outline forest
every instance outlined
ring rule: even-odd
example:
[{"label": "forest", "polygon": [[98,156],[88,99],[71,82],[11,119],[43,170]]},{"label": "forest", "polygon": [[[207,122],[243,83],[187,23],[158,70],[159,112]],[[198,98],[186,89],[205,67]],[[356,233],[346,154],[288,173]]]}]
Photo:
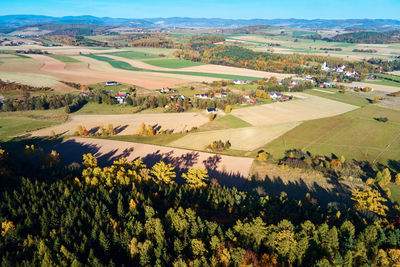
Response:
[{"label": "forest", "polygon": [[306,195],[303,201],[292,200],[283,192],[280,196],[272,197],[221,185],[213,176],[213,161],[208,161],[205,168],[176,169],[167,161],[153,159],[151,164],[147,159],[137,159],[131,162],[124,158],[116,159],[112,165],[101,165],[92,154],[82,155],[82,164],[75,163],[65,164],[57,152],[44,150],[28,141],[3,142],[0,152],[0,220],[1,224],[0,255],[2,266],[32,265],[39,266],[132,266],[347,266],[392,266],[400,261],[400,224],[399,209],[388,204],[387,200],[372,186],[352,192],[353,208],[338,210],[320,206]]},{"label": "forest", "polygon": [[394,30],[390,31],[378,31],[380,32],[372,31],[362,31],[340,34],[330,38],[324,38],[323,40],[335,42],[358,43],[373,44],[394,43],[398,43],[400,40],[399,38],[400,34],[400,30]]}]

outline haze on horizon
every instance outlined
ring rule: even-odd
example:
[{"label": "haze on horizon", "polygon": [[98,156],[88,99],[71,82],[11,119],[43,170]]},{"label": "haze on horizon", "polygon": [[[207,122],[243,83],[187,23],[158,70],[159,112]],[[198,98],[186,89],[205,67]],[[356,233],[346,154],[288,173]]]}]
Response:
[{"label": "haze on horizon", "polygon": [[205,18],[250,19],[258,18],[263,19],[286,19],[290,18],[305,19],[362,19],[366,18],[375,19],[399,19],[400,1],[396,0],[355,0],[351,1],[341,0],[332,1],[310,0],[253,0],[249,1],[229,0],[200,0],[195,2],[179,0],[150,0],[146,1],[128,0],[111,1],[103,0],[44,0],[39,2],[34,0],[22,0],[18,1],[0,0],[1,7],[0,15],[11,15],[22,14],[26,15],[69,16],[89,15],[101,17],[126,18],[151,18],[182,17]]}]

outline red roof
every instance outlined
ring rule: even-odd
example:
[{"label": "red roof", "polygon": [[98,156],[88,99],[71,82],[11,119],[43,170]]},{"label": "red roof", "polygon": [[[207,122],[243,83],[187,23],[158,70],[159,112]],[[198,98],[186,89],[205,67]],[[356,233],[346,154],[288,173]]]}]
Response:
[{"label": "red roof", "polygon": [[125,97],[127,95],[123,94],[116,94],[115,98],[116,97]]}]

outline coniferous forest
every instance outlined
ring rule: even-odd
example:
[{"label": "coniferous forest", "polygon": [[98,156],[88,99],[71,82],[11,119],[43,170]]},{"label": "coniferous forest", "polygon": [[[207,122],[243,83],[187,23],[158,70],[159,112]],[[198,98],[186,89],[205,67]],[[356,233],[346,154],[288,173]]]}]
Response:
[{"label": "coniferous forest", "polygon": [[[209,170],[201,168],[176,171],[171,164],[160,161],[151,166],[146,166],[140,158],[132,162],[122,158],[107,166],[99,166],[98,160],[91,154],[82,155],[82,164],[73,163],[66,166],[55,151],[48,153],[34,145],[26,145],[25,149],[0,149],[0,219],[1,223],[0,258],[3,266],[237,266],[393,266],[400,262],[400,219],[383,198],[378,196],[375,190],[365,190],[353,195],[354,208],[338,210],[321,207],[306,198],[302,201],[291,200],[284,193],[278,198],[222,186],[209,175]],[[363,205],[368,207],[368,212],[363,212]]]}]

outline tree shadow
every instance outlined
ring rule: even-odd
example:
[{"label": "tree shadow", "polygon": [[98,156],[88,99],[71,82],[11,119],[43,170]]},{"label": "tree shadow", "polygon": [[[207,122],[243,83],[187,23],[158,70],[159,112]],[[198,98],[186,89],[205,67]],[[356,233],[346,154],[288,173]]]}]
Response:
[{"label": "tree shadow", "polygon": [[301,200],[304,201],[307,193],[311,195],[308,201],[316,203],[322,207],[330,207],[338,209],[342,209],[347,207],[352,204],[351,196],[352,188],[349,186],[334,179],[327,178],[326,182],[327,182],[330,188],[321,187],[316,181],[311,184],[307,184],[302,178],[297,181],[284,181],[279,177],[273,177],[265,176],[263,180],[259,180],[257,181],[253,179],[247,186],[247,190],[254,191],[262,195],[276,196],[280,196],[282,192],[286,193],[289,199]]},{"label": "tree shadow", "polygon": [[118,134],[125,130],[128,126],[129,125],[125,125],[123,126],[118,126],[113,130],[115,130],[115,134]]},{"label": "tree shadow", "polygon": [[95,127],[91,128],[88,132],[89,134],[93,134],[97,133],[100,128],[98,125],[97,127]]}]

